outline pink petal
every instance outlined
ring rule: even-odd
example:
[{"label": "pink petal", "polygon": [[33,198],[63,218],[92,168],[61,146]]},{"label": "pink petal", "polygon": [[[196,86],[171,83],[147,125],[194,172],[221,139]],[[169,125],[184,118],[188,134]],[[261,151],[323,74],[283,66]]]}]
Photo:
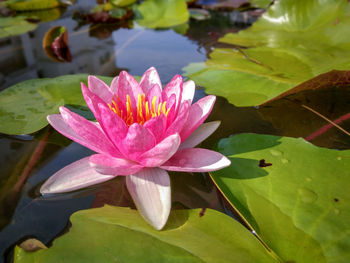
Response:
[{"label": "pink petal", "polygon": [[190,103],[189,101],[185,101],[185,102],[181,104],[179,112],[175,119],[170,125],[166,131],[165,136],[166,137],[172,134],[176,133],[180,133],[184,126],[188,118],[189,114],[190,107]]},{"label": "pink petal", "polygon": [[41,194],[45,194],[60,193],[67,192],[83,188],[109,180],[114,178],[114,175],[104,175],[99,173],[94,169],[90,166],[89,157],[86,157],[69,165],[64,167],[53,175],[41,186],[40,191]]},{"label": "pink petal", "polygon": [[214,121],[212,122],[204,123],[201,125],[180,145],[179,149],[189,148],[193,148],[199,144],[212,134],[218,128],[220,124],[220,121]]},{"label": "pink petal", "polygon": [[155,102],[156,109],[158,108],[158,104],[162,102],[162,92],[161,87],[157,84],[156,84],[150,88],[147,94],[147,96],[146,98],[148,102],[150,107],[151,107],[152,103],[154,97],[156,97],[156,104]]},{"label": "pink petal", "polygon": [[89,121],[77,114],[71,111],[64,107],[60,107],[59,109],[62,117],[65,122],[71,127],[73,131],[86,141],[95,146],[99,150],[96,152],[103,152],[113,156],[119,156],[121,155],[117,148],[113,146],[112,142],[108,139],[102,130],[99,125],[97,125],[93,122]]},{"label": "pink petal", "polygon": [[113,95],[108,85],[101,80],[94,76],[91,76],[91,74],[88,78],[88,86],[89,90],[101,98],[104,102],[109,103],[111,103]]},{"label": "pink petal", "polygon": [[101,154],[93,154],[95,155],[91,155],[89,161],[91,162],[91,166],[99,173],[102,174],[123,175],[129,175],[137,172],[141,170],[143,167],[134,162],[131,161],[126,159],[119,158],[115,158]]},{"label": "pink petal", "polygon": [[100,119],[100,112],[98,106],[99,103],[105,103],[101,98],[94,93],[89,90],[83,83],[81,83],[81,87],[83,96],[86,102],[86,103],[94,115],[97,121],[101,120]]},{"label": "pink petal", "polygon": [[175,154],[181,142],[181,138],[180,138],[179,134],[174,134],[166,138],[155,146],[155,147],[144,153],[139,157],[139,161],[143,166],[148,167],[157,167],[164,163],[165,162]]},{"label": "pink petal", "polygon": [[153,118],[147,121],[143,126],[149,130],[153,134],[156,139],[156,143],[158,143],[163,137],[164,132],[166,127],[166,117],[163,113],[162,115]]},{"label": "pink petal", "polygon": [[181,99],[183,88],[183,81],[181,76],[179,75],[175,75],[172,79],[166,86],[163,90],[162,95],[163,102],[164,101],[168,100],[174,93],[176,99],[175,106],[176,104],[175,110],[177,111],[180,101],[181,103]]},{"label": "pink petal", "polygon": [[95,141],[90,141],[83,138],[76,133],[63,119],[61,115],[58,114],[48,115],[47,118],[48,122],[52,125],[51,126],[63,135],[76,142],[96,152],[114,155],[116,151],[115,150],[111,145],[105,144],[104,143],[100,145],[98,143],[97,145]]},{"label": "pink petal", "polygon": [[140,213],[146,221],[158,230],[162,229],[166,223],[171,209],[171,196],[170,179],[167,172],[158,168],[146,168],[135,174],[126,177],[126,184],[129,192],[132,197],[137,208]]},{"label": "pink petal", "polygon": [[192,103],[195,92],[195,83],[191,80],[187,81],[183,83],[182,102],[188,100]]},{"label": "pink petal", "polygon": [[117,94],[117,88],[118,76],[114,78],[113,79],[111,83],[110,88],[110,89],[113,94]]},{"label": "pink petal", "polygon": [[155,85],[157,85],[160,87],[162,87],[160,79],[158,73],[154,67],[151,67],[144,73],[139,84],[144,94],[147,94],[150,89]]},{"label": "pink petal", "polygon": [[176,99],[177,101],[175,94],[173,94],[167,99],[166,104],[166,106],[169,111],[168,115],[167,116],[167,126],[169,126],[173,121],[177,115],[178,111],[176,108]]},{"label": "pink petal", "polygon": [[98,104],[99,110],[101,113],[101,119],[100,121],[103,126],[105,131],[109,138],[114,144],[118,149],[118,146],[125,137],[128,131],[128,127],[125,123],[118,115],[113,112],[104,104]]},{"label": "pink petal", "polygon": [[125,71],[121,71],[119,75],[117,82],[117,94],[123,104],[125,104],[127,95],[129,95],[131,100],[132,108],[136,108],[137,104],[138,94],[142,94],[143,92],[138,83],[135,79],[133,79],[135,78]]},{"label": "pink petal", "polygon": [[150,149],[154,147],[156,143],[155,137],[154,136],[148,129],[137,123],[133,123],[129,128],[128,132],[126,136],[122,142],[118,147],[124,155],[128,157],[128,159],[135,160],[136,160],[138,156]]},{"label": "pink petal", "polygon": [[205,149],[199,148],[190,148],[184,149],[179,151],[169,160],[160,167],[160,168],[171,171],[196,172],[208,172],[218,170],[230,165],[230,160],[223,155],[217,152]]},{"label": "pink petal", "polygon": [[215,96],[209,95],[197,101],[196,103],[191,106],[189,115],[186,124],[185,124],[183,129],[180,134],[183,142],[195,129],[196,129],[204,122],[212,110],[213,106],[215,102],[216,98]]}]

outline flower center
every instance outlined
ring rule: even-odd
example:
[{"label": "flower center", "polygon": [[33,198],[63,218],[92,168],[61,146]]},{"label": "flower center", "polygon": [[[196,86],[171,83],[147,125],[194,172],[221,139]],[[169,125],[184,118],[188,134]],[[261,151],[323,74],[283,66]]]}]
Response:
[{"label": "flower center", "polygon": [[128,126],[136,122],[142,125],[146,122],[152,118],[159,116],[163,113],[166,117],[168,115],[170,108],[168,110],[166,106],[166,101],[157,105],[156,104],[157,100],[157,96],[154,96],[150,106],[149,101],[146,101],[145,94],[139,94],[137,104],[135,110],[135,104],[133,106],[129,95],[126,95],[126,101],[124,106],[118,96],[114,95],[110,104],[108,104],[109,108],[116,114],[123,119]]}]

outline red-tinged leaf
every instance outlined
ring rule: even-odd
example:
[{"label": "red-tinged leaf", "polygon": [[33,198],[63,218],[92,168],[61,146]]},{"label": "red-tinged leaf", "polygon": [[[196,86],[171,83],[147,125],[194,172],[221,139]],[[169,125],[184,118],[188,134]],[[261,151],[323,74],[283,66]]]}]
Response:
[{"label": "red-tinged leaf", "polygon": [[335,87],[345,87],[350,86],[350,71],[333,70],[326,73],[317,76],[304,82],[272,99],[260,105],[264,105],[272,101],[303,91],[308,90],[312,90],[324,88]]},{"label": "red-tinged leaf", "polygon": [[65,27],[61,26],[56,26],[48,30],[44,37],[43,42],[43,48],[48,57],[57,62],[63,62],[67,61],[69,62],[72,60],[71,55],[68,44],[68,33]]}]

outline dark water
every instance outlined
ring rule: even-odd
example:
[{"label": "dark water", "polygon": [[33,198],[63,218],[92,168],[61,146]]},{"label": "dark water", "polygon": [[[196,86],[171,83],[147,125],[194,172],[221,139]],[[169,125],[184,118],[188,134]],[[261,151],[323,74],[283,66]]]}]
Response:
[{"label": "dark water", "polygon": [[[116,29],[110,26],[89,29],[89,25],[80,26],[71,18],[74,10],[87,10],[94,5],[95,1],[78,1],[76,5],[67,9],[60,19],[40,24],[34,32],[0,40],[0,90],[26,79],[57,76],[66,74],[85,73],[114,76],[124,69],[134,75],[140,75],[151,66],[156,66],[163,83],[167,82],[185,66],[192,62],[205,61],[220,36],[228,32],[235,32],[249,26],[254,19],[246,13],[221,13],[213,14],[211,20],[201,21],[191,20],[186,35],[180,35],[171,29],[163,30],[144,29],[136,26],[131,29]],[[47,244],[66,228],[70,214],[78,210],[101,206],[106,203],[124,206],[133,206],[122,177],[89,189],[43,199],[38,193],[38,188],[50,176],[62,167],[90,154],[89,150],[65,138],[49,127],[30,135],[16,136],[0,135],[0,254],[10,258],[13,245],[29,237],[34,237]],[[219,139],[234,134],[248,132],[308,138],[311,142],[319,146],[338,149],[350,149],[350,137],[333,127],[320,134],[314,133],[329,123],[300,105],[305,104],[334,121],[350,112],[350,94],[349,89],[328,88],[323,90],[303,92],[274,102],[259,108],[250,107],[238,108],[228,103],[224,98],[218,97],[213,111],[208,120],[221,120],[222,124],[216,133],[203,143],[202,147],[213,148]],[[208,207],[230,214],[224,200],[218,193],[208,177],[202,174],[172,174],[173,207],[182,208]],[[73,60],[69,63],[59,63],[51,61],[42,50],[41,42],[46,30],[57,25],[64,25],[69,33],[69,44]],[[345,130],[350,130],[350,117],[339,123]],[[204,90],[199,87],[196,93],[196,99],[205,95]]]}]

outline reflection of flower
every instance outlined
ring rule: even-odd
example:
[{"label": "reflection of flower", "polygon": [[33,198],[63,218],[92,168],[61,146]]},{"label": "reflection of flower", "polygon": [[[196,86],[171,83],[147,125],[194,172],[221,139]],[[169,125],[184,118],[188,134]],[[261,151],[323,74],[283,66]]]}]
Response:
[{"label": "reflection of flower", "polygon": [[176,74],[163,90],[157,71],[152,67],[145,72],[139,84],[131,75],[123,71],[112,82],[110,87],[94,76],[90,76],[88,80],[88,88],[82,83],[82,91],[87,104],[95,116],[98,122],[91,122],[63,107],[59,109],[61,114],[49,115],[48,120],[53,127],[65,136],[89,148],[97,153],[68,165],[56,173],[44,183],[40,190],[42,194],[67,192],[109,180],[119,175],[127,175],[126,180],[127,187],[138,209],[144,218],[157,229],[161,229],[166,222],[171,208],[170,180],[167,171],[204,172],[217,170],[229,165],[230,161],[224,156],[219,153],[205,149],[193,148],[218,128],[219,122],[213,122],[202,124],[211,111],[215,101],[215,96],[207,96],[191,105],[195,90],[194,81],[183,82],[182,77]]}]

